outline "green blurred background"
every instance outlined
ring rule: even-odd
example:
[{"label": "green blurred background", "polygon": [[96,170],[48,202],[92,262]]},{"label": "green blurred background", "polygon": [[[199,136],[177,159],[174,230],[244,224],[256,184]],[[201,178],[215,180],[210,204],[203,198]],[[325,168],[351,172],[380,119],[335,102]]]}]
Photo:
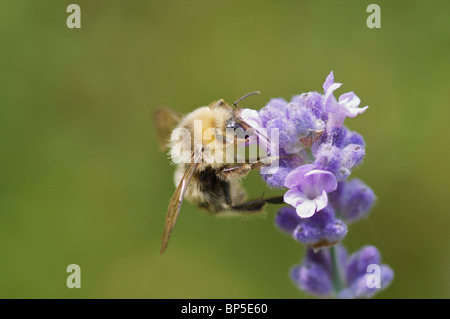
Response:
[{"label": "green blurred background", "polygon": [[[381,6],[381,29],[367,29],[367,1],[43,1],[1,0],[0,5],[0,148],[1,152],[0,233],[0,298],[309,298],[292,284],[288,276],[290,267],[300,262],[305,249],[274,227],[275,206],[266,208],[266,213],[254,218],[214,218],[185,202],[166,254],[159,256],[160,241],[168,200],[173,192],[172,169],[165,154],[159,153],[151,119],[154,108],[165,104],[184,113],[222,97],[230,102],[253,90],[260,90],[262,95],[250,98],[241,105],[258,109],[272,97],[285,97],[322,88],[322,82],[332,69],[338,82],[344,83],[341,93],[353,90],[370,109],[363,115],[346,121],[346,125],[364,135],[368,146],[365,162],[352,174],[363,179],[377,194],[379,202],[369,218],[351,226],[344,242],[351,252],[366,244],[376,245],[397,274],[391,287],[377,295],[383,298],[450,298],[450,218],[447,199],[449,188],[449,85],[450,1],[410,2],[375,1]],[[82,29],[66,28],[66,6],[73,2],[80,4]],[[81,265],[81,289],[66,288],[66,265],[74,263]],[[250,196],[260,196],[265,188],[256,172],[244,181]]]}]

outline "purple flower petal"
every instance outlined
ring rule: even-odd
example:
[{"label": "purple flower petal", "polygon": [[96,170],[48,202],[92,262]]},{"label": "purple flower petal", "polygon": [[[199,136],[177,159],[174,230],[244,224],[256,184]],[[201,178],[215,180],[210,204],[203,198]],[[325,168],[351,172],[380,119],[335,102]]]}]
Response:
[{"label": "purple flower petal", "polygon": [[359,105],[361,101],[357,95],[352,92],[342,94],[339,98],[339,104],[344,105],[348,108],[357,108]]},{"label": "purple flower petal", "polygon": [[306,164],[308,165],[303,165],[291,171],[285,180],[284,186],[290,188],[294,187],[302,183],[304,175],[308,172],[314,169],[314,165],[310,164]]},{"label": "purple flower petal", "polygon": [[338,105],[336,99],[333,94],[335,90],[336,90],[343,84],[341,83],[334,83],[329,87],[325,93],[324,98],[324,110],[327,112],[335,112],[336,109]]},{"label": "purple flower petal", "polygon": [[261,128],[262,128],[262,123],[259,116],[258,112],[255,110],[246,108],[241,111],[240,116],[241,119],[253,128],[257,130]]},{"label": "purple flower petal", "polygon": [[324,92],[327,92],[328,88],[333,84],[334,84],[334,74],[332,70],[329,75],[327,77],[323,85]]},{"label": "purple flower petal", "polygon": [[328,198],[327,193],[324,189],[321,195],[320,195],[314,200],[316,204],[316,212],[323,210],[328,204]]},{"label": "purple flower petal", "polygon": [[322,193],[322,189],[327,193],[334,191],[337,187],[337,182],[335,176],[331,173],[327,171],[314,169],[305,174],[304,177],[305,182],[313,186],[317,196]]},{"label": "purple flower petal", "polygon": [[319,170],[314,169],[314,165],[308,164],[299,167],[293,170],[285,179],[285,186],[291,189],[284,194],[284,201],[296,208],[298,215],[303,218],[311,217],[314,213],[323,209],[327,206],[328,202],[327,193],[333,191],[337,188],[337,181],[333,174],[327,171]]},{"label": "purple flower petal", "polygon": [[330,74],[324,84],[324,88],[325,92],[324,97],[324,109],[328,114],[328,127],[329,129],[342,127],[344,121],[346,117],[354,117],[364,112],[368,107],[358,108],[361,101],[357,95],[352,92],[345,93],[340,96],[338,102],[332,93],[341,86],[341,83],[334,83],[334,75],[332,79],[331,74]]},{"label": "purple flower petal", "polygon": [[292,206],[296,206],[296,211],[298,215],[302,218],[308,218],[314,215],[317,209],[317,206],[315,200],[311,200],[307,199],[298,204],[299,205],[294,205]]},{"label": "purple flower petal", "polygon": [[291,188],[293,189],[290,189],[285,193],[283,198],[285,203],[286,203],[294,207],[296,207],[301,204],[307,200],[306,196],[300,191],[296,188]]},{"label": "purple flower petal", "polygon": [[360,114],[364,113],[368,108],[368,106],[366,106],[362,108],[346,108],[344,111],[346,116],[351,118],[355,117]]}]

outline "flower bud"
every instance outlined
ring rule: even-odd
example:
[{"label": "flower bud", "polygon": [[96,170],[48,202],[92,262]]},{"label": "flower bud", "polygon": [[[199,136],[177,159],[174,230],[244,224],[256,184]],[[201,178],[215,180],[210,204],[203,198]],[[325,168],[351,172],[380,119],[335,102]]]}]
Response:
[{"label": "flower bud", "polygon": [[310,294],[320,297],[325,297],[333,295],[333,287],[332,282],[326,270],[318,264],[305,262],[303,265],[293,267],[291,271],[291,277],[295,284],[302,290]]},{"label": "flower bud", "polygon": [[287,106],[287,102],[284,99],[280,98],[274,98],[276,99],[271,99],[268,104],[259,111],[260,118],[262,123],[263,127],[266,127],[269,120],[277,118],[285,118],[285,111]]},{"label": "flower bud", "polygon": [[347,222],[354,222],[367,216],[374,205],[376,197],[372,189],[359,179],[353,179],[349,181],[338,183],[338,187],[336,191],[331,193],[330,194],[329,198],[337,211],[338,216]]},{"label": "flower bud", "polygon": [[[277,168],[272,170],[274,172],[266,172],[260,169],[260,174],[263,179],[269,187],[276,188],[284,188],[284,182],[288,174],[295,168],[303,164],[303,160],[302,160],[297,156],[291,156],[279,159],[278,166]],[[280,155],[284,155],[283,151]]]},{"label": "flower bud", "polygon": [[311,111],[311,110],[304,107],[301,107],[299,103],[292,102],[288,104],[286,114],[289,121],[294,124],[295,128],[294,133],[296,137],[304,137],[308,135],[310,131],[315,129],[315,122],[316,120]]},{"label": "flower bud", "polygon": [[334,211],[330,205],[323,210],[315,214],[309,218],[302,219],[300,223],[293,232],[294,239],[316,250],[326,247],[332,246],[339,242],[347,233],[347,227],[344,222],[334,217]]},{"label": "flower bud", "polygon": [[317,92],[307,92],[309,93],[304,93],[300,95],[294,96],[291,101],[294,102],[299,103],[301,107],[303,107],[310,110],[314,116],[318,119],[320,119],[322,115],[323,107],[323,96]]},{"label": "flower bud", "polygon": [[339,148],[328,143],[326,144],[322,144],[315,154],[315,160],[314,164],[316,168],[322,170],[326,170],[334,174],[335,176],[338,175],[341,164],[341,152]]},{"label": "flower bud", "polygon": [[[393,280],[394,274],[391,268],[387,265],[381,264],[381,257],[377,248],[373,246],[365,246],[350,256],[348,260],[346,269],[347,283],[347,288],[338,293],[340,298],[369,298],[382,289],[386,288],[391,282]],[[369,285],[368,283],[371,278],[368,276],[375,276],[379,275],[379,287]],[[370,266],[378,267],[378,273],[371,273],[369,267]]]},{"label": "flower bud", "polygon": [[296,212],[291,206],[286,206],[281,208],[280,208],[276,216],[275,221],[277,227],[283,231],[289,234],[292,234],[293,232],[301,222],[301,219]]},{"label": "flower bud", "polygon": [[363,147],[365,147],[365,142],[363,138],[359,133],[354,131],[352,132],[349,131],[346,135],[344,141],[343,140],[343,145],[344,147],[351,144],[355,144],[360,145]]},{"label": "flower bud", "polygon": [[361,163],[365,155],[365,148],[360,145],[356,144],[351,144],[344,147],[341,152],[341,166],[344,168],[348,169],[350,172],[354,168]]}]

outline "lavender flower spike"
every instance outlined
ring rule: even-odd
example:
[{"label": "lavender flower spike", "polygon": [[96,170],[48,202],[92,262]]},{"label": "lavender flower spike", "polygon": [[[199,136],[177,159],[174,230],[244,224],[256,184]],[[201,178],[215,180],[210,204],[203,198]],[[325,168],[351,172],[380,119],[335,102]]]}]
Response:
[{"label": "lavender flower spike", "polygon": [[345,93],[340,96],[338,102],[333,94],[335,90],[339,88],[343,84],[334,82],[334,76],[332,71],[328,76],[326,80],[323,85],[325,91],[324,100],[325,111],[328,112],[328,122],[329,128],[337,128],[342,127],[344,121],[346,117],[355,117],[359,114],[362,114],[369,107],[367,106],[360,108],[358,107],[361,101],[356,95],[352,92]]},{"label": "lavender flower spike", "polygon": [[289,190],[284,195],[284,202],[296,208],[296,211],[299,216],[303,218],[307,218],[312,216],[317,212],[325,208],[328,204],[328,198],[327,194],[337,189],[337,182],[335,176],[331,173],[327,171],[314,169],[314,165],[309,164],[307,165],[303,165],[291,171],[286,178],[284,184]]},{"label": "lavender flower spike", "polygon": [[[394,274],[391,268],[385,264],[380,264],[381,258],[377,249],[372,246],[366,246],[349,257],[345,248],[340,243],[348,231],[347,223],[352,223],[368,215],[376,200],[374,192],[359,179],[348,180],[354,168],[360,165],[366,154],[364,138],[358,133],[350,131],[343,123],[347,117],[354,117],[365,112],[369,106],[360,108],[361,99],[353,92],[347,92],[336,98],[333,93],[343,85],[335,82],[332,70],[323,84],[324,94],[310,92],[293,96],[290,102],[283,99],[272,99],[258,112],[251,110],[243,110],[241,116],[257,133],[259,141],[271,146],[271,152],[267,156],[274,156],[272,150],[273,145],[280,159],[278,169],[260,173],[268,186],[278,188],[288,188],[283,197],[284,202],[290,205],[279,208],[275,221],[276,226],[295,240],[307,246],[307,254],[302,263],[291,269],[291,278],[300,289],[313,295],[321,297],[350,298],[369,298],[392,282]],[[272,128],[279,134],[270,138],[262,135],[261,132],[272,132]]]},{"label": "lavender flower spike", "polygon": [[[346,268],[347,288],[343,290],[339,293],[339,298],[343,298],[347,299],[352,298],[371,298],[373,295],[389,286],[394,277],[394,272],[387,264],[381,264],[381,257],[377,248],[373,246],[365,246],[348,258]],[[377,275],[379,276],[378,280],[375,280],[375,284],[372,279],[373,275],[369,266],[373,266],[377,267],[378,271]]]},{"label": "lavender flower spike", "polygon": [[[328,250],[321,250],[316,252],[312,249],[308,248],[307,252],[302,264],[294,266],[291,270],[290,275],[295,285],[302,290],[312,295],[319,297],[325,298],[335,297],[336,293],[333,281],[332,259]],[[337,250],[339,263],[344,264],[347,258],[347,250],[341,245],[337,245]]]},{"label": "lavender flower spike", "polygon": [[337,244],[347,233],[347,227],[343,221],[335,218],[335,213],[333,208],[330,204],[320,214],[316,214],[309,218],[302,218],[297,215],[296,211],[293,207],[287,206],[283,207],[278,211],[275,222],[278,228],[290,235],[296,240],[310,247],[316,251]]},{"label": "lavender flower spike", "polygon": [[[313,295],[320,297],[334,297],[347,299],[352,298],[369,298],[378,292],[389,286],[394,277],[394,273],[390,267],[385,264],[381,264],[381,257],[376,247],[372,246],[366,246],[361,249],[348,258],[346,250],[342,245],[336,245],[336,256],[334,260],[330,250],[321,250],[317,252],[310,248],[307,251],[302,264],[294,267],[291,271],[291,277],[295,284],[302,290]],[[377,269],[376,274],[372,269]],[[335,280],[338,275],[340,280]],[[342,271],[335,271],[338,269]],[[341,286],[337,284],[339,282]]]},{"label": "lavender flower spike", "polygon": [[294,283],[302,290],[315,296],[320,297],[331,297],[333,294],[333,287],[332,282],[326,270],[321,265],[314,263],[309,262],[305,262],[304,264],[295,266],[291,270],[290,275]]}]

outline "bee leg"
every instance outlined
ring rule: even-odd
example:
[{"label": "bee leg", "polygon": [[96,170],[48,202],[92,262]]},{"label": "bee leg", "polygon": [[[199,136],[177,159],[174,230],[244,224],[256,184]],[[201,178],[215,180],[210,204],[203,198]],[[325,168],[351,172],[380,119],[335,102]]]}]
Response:
[{"label": "bee leg", "polygon": [[277,204],[283,204],[284,202],[284,196],[275,196],[277,197],[273,197],[264,199],[266,203]]},{"label": "bee leg", "polygon": [[248,174],[252,170],[254,170],[271,165],[274,160],[281,158],[282,157],[271,157],[263,159],[250,163],[245,163],[239,164],[235,166],[225,168],[218,172],[218,176],[224,180],[226,180],[232,177],[242,177]]},{"label": "bee leg", "polygon": [[224,192],[225,202],[226,200],[227,205],[231,207],[232,206],[232,202],[231,195],[230,186],[229,182],[222,181],[221,184],[222,188]]},{"label": "bee leg", "polygon": [[259,212],[265,204],[265,201],[261,200],[253,200],[240,204],[232,206],[231,205],[231,209],[236,212]]},{"label": "bee leg", "polygon": [[236,166],[228,167],[223,169],[219,172],[218,173],[219,177],[223,179],[224,180],[228,180],[229,178],[236,177],[242,177],[248,174],[252,169],[251,164],[245,163]]},{"label": "bee leg", "polygon": [[235,205],[231,207],[234,211],[239,212],[253,212],[260,211],[264,205],[268,203],[275,204],[280,204],[284,203],[283,198],[283,196],[276,196],[278,197],[274,197],[263,199],[258,199],[249,201],[241,204]]}]

